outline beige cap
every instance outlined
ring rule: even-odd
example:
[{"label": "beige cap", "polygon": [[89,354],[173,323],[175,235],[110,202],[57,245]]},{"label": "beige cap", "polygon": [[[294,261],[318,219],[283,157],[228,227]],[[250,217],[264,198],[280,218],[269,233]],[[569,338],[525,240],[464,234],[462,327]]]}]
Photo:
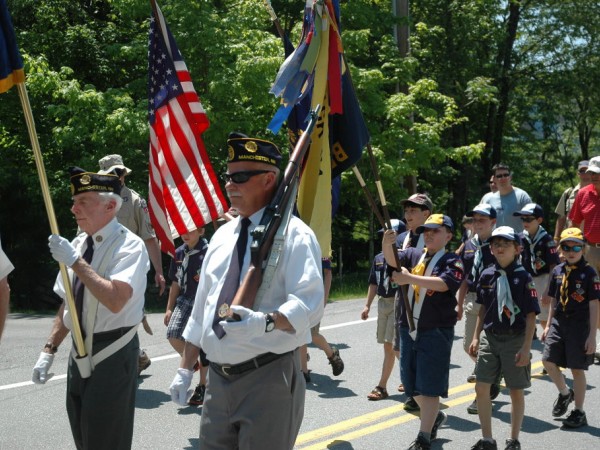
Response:
[{"label": "beige cap", "polygon": [[103,174],[107,174],[111,173],[115,169],[125,169],[125,175],[129,175],[132,171],[123,164],[123,160],[121,156],[122,155],[114,154],[112,155],[108,155],[104,157],[99,160],[99,165],[101,170],[97,173]]}]

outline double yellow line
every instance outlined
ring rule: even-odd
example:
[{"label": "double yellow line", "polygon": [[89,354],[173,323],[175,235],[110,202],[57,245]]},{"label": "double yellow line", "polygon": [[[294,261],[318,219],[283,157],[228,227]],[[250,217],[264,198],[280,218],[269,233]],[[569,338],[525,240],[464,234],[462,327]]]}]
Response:
[{"label": "double yellow line", "polygon": [[[326,449],[336,441],[348,442],[416,419],[420,416],[409,413],[403,410],[403,403],[394,406],[382,409],[360,416],[346,420],[299,435],[296,441],[295,448],[299,450],[319,450]],[[448,390],[449,397],[468,391],[469,393],[440,404],[442,409],[449,408],[473,401],[475,397],[474,384],[467,383]],[[532,371],[541,367],[543,362],[539,361],[532,364]],[[390,416],[394,417],[386,420]]]}]

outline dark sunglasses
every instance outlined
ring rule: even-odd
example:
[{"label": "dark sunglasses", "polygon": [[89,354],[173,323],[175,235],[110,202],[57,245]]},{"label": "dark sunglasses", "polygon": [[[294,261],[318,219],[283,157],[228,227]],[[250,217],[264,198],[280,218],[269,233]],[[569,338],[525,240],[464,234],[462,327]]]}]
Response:
[{"label": "dark sunglasses", "polygon": [[241,171],[229,174],[230,173],[226,173],[222,174],[222,179],[226,182],[232,182],[236,184],[242,184],[247,182],[251,178],[256,175],[267,173],[274,173],[273,171],[265,170],[255,170],[253,171]]},{"label": "dark sunglasses", "polygon": [[579,169],[578,172],[580,174],[585,174],[587,172],[587,168],[583,169]]},{"label": "dark sunglasses", "polygon": [[536,218],[530,217],[521,217],[521,221],[523,222],[530,223],[536,220]]},{"label": "dark sunglasses", "polygon": [[495,175],[495,178],[499,179],[506,178],[510,177],[510,173],[507,173],[503,174],[499,174]]},{"label": "dark sunglasses", "polygon": [[565,245],[567,244],[562,244],[561,247],[562,250],[566,252],[580,252],[583,248],[583,246],[579,245],[571,246]]}]

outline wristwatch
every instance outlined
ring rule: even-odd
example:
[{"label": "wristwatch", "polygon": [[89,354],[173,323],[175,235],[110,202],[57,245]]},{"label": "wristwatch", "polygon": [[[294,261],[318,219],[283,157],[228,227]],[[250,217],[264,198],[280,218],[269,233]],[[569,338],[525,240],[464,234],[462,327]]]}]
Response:
[{"label": "wristwatch", "polygon": [[266,314],[265,316],[266,320],[265,331],[267,333],[273,331],[275,328],[275,322],[274,318],[272,314]]}]

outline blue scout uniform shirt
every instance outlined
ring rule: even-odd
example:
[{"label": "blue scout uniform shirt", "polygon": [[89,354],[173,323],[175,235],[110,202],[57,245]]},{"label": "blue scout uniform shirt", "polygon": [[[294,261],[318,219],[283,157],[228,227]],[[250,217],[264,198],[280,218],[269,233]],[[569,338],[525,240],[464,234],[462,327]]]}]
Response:
[{"label": "blue scout uniform shirt", "polygon": [[554,317],[558,318],[564,315],[569,315],[580,312],[589,315],[589,300],[600,299],[600,279],[594,268],[587,263],[583,257],[574,266],[569,275],[567,281],[567,299],[564,306],[561,302],[560,293],[562,282],[568,263],[563,263],[554,268],[550,282],[548,294],[557,299]]},{"label": "blue scout uniform shirt", "polygon": [[[459,256],[452,252],[448,252],[439,259],[430,276],[441,278],[449,288],[446,292],[427,290],[417,326],[421,330],[443,327],[453,327],[457,321],[457,315],[455,309],[457,305],[456,294],[463,280],[464,275],[463,264]],[[405,267],[410,270],[417,265],[424,251],[413,248],[409,248],[398,252],[400,259]],[[401,310],[400,314],[400,326],[408,328],[408,323],[403,302],[399,302]],[[396,269],[388,267],[389,274]]]},{"label": "blue scout uniform shirt", "polygon": [[207,240],[201,237],[197,243],[193,250],[197,250],[199,252],[189,256],[188,261],[187,268],[183,268],[183,262],[185,255],[191,251],[185,243],[176,249],[175,256],[171,262],[169,272],[169,278],[173,281],[178,283],[180,287],[180,295],[190,299],[195,298],[199,282],[199,277],[204,257],[208,248],[208,244]]},{"label": "blue scout uniform shirt", "polygon": [[[483,243],[481,241],[478,236],[474,236],[474,237],[466,241],[463,250],[460,255],[464,266],[464,272],[467,279],[469,290],[469,292],[475,292],[476,284],[484,269],[495,264],[495,259],[491,252],[489,243],[489,239]],[[482,263],[476,274],[473,274],[474,257],[477,251],[481,245],[482,257]]]},{"label": "blue scout uniform shirt", "polygon": [[380,253],[374,258],[369,277],[369,284],[377,285],[377,295],[388,298],[396,296],[397,286],[391,280],[387,272],[387,265],[383,253]]},{"label": "blue scout uniform shirt", "polygon": [[[537,236],[531,237],[523,231],[520,235],[523,246],[523,250],[521,254],[522,262],[523,266],[533,277],[548,273],[551,265],[556,265],[560,263],[557,246],[554,240],[549,233],[545,232],[535,241]],[[533,255],[531,249],[531,245],[533,245]],[[539,230],[544,230],[540,225]]]},{"label": "blue scout uniform shirt", "polygon": [[420,235],[418,233],[408,230],[397,236],[396,244],[398,249],[402,249],[403,243],[408,233],[409,234],[410,232],[410,236],[409,243],[408,247],[415,247],[417,246]]},{"label": "blue scout uniform shirt", "polygon": [[521,311],[516,314],[514,324],[511,326],[509,317],[505,314],[502,315],[502,321],[499,320],[498,313],[497,288],[497,280],[500,276],[498,269],[502,268],[496,263],[494,266],[486,268],[481,275],[476,289],[477,297],[477,303],[482,304],[485,310],[483,329],[485,330],[500,331],[509,329],[520,330],[524,331],[526,326],[526,318],[529,313],[533,312],[537,315],[540,311],[537,293],[531,275],[525,270],[515,271],[521,264],[514,262],[504,269],[507,275],[509,281],[512,298],[514,303]]}]

